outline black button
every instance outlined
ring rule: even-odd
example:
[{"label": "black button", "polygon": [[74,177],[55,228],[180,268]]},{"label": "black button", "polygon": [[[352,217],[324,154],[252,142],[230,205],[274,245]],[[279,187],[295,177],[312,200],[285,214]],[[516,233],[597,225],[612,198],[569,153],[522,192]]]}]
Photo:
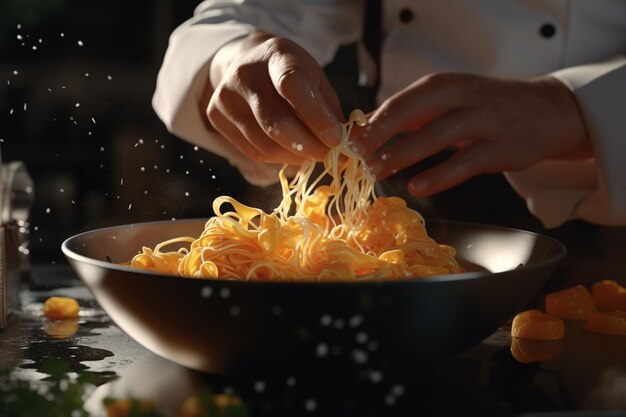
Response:
[{"label": "black button", "polygon": [[400,11],[399,16],[400,21],[404,23],[408,23],[412,21],[414,17],[413,11],[411,9],[405,8]]},{"label": "black button", "polygon": [[554,36],[556,32],[556,28],[553,24],[547,23],[543,24],[540,28],[540,34],[545,38],[550,38]]}]

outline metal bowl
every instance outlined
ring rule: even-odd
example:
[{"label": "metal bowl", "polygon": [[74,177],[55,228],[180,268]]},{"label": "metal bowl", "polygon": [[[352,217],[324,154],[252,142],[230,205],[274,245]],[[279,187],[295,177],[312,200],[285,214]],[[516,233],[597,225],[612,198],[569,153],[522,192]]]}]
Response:
[{"label": "metal bowl", "polygon": [[212,373],[233,374],[259,368],[314,366],[315,359],[325,355],[347,356],[360,361],[367,352],[402,363],[439,361],[460,353],[485,338],[531,301],[567,251],[561,243],[549,237],[521,230],[469,223],[428,220],[427,231],[436,241],[454,246],[466,273],[394,282],[334,283],[242,282],[238,281],[190,279],[140,271],[120,264],[128,261],[142,248],[177,236],[197,236],[204,228],[205,218],[124,225],[86,232],[67,239],[61,247],[69,262],[103,308],[121,329],[151,351],[183,366]]}]

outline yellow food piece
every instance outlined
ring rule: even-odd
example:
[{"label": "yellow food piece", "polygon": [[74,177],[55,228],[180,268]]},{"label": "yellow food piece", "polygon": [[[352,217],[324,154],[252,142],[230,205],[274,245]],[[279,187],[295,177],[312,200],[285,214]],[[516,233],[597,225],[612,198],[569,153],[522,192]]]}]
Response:
[{"label": "yellow food piece", "polygon": [[546,362],[554,359],[562,353],[564,348],[564,340],[563,338],[556,340],[536,340],[513,337],[511,341],[511,353],[516,360],[523,363]]},{"label": "yellow food piece", "polygon": [[585,330],[596,333],[621,336],[626,336],[626,312],[622,311],[612,311],[608,312],[600,311],[592,311],[588,313]]},{"label": "yellow food piece", "polygon": [[244,406],[242,400],[237,396],[222,394],[214,394],[211,399],[218,415],[209,414],[209,410],[205,410],[202,400],[199,395],[192,395],[185,400],[180,407],[178,412],[177,417],[218,417],[225,416],[233,409],[240,409]]},{"label": "yellow food piece", "polygon": [[603,280],[593,284],[592,286],[591,293],[594,304],[597,309],[605,311],[614,311],[618,310],[622,311],[626,311],[626,288],[622,287],[620,284],[613,280]]},{"label": "yellow food piece", "polygon": [[154,402],[152,401],[137,400],[131,399],[106,399],[104,403],[107,414],[107,417],[129,417],[135,415],[143,415],[153,410],[154,410]]},{"label": "yellow food piece", "polygon": [[595,305],[587,288],[582,285],[578,285],[564,290],[548,293],[545,298],[545,304],[546,312],[550,315],[564,319],[579,320],[583,320],[587,317],[588,311],[595,311]]},{"label": "yellow food piece", "polygon": [[43,311],[44,316],[52,320],[77,318],[79,315],[79,310],[80,308],[78,303],[75,299],[67,297],[61,297],[55,296],[47,299],[44,304]]},{"label": "yellow food piece", "polygon": [[563,320],[552,316],[535,309],[531,309],[517,314],[513,319],[511,331],[511,336],[515,338],[531,339],[536,340],[557,340],[564,337],[565,328]]}]

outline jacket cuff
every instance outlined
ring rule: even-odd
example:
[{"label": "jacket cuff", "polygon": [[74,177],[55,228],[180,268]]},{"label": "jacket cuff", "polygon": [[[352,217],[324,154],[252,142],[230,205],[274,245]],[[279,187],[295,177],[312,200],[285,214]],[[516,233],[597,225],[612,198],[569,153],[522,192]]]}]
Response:
[{"label": "jacket cuff", "polygon": [[617,226],[626,224],[626,164],[624,160],[626,133],[626,57],[619,56],[604,62],[568,68],[549,74],[570,88],[576,98],[584,118],[594,149],[594,159],[585,161],[544,161],[526,170],[504,173],[512,186],[526,201],[530,211],[540,219],[546,227],[556,227],[569,220],[580,219],[593,223]]}]

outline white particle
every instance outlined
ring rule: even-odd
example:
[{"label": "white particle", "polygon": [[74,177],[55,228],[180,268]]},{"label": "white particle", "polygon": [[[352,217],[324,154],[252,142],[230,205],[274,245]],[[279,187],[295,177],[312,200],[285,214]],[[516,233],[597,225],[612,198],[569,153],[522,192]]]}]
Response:
[{"label": "white particle", "polygon": [[71,200],[71,203],[75,205],[75,201],[73,200]]},{"label": "white particle", "polygon": [[371,370],[369,375],[371,382],[376,383],[378,383],[382,381],[383,377],[383,373],[379,371],[375,370]]},{"label": "white particle", "polygon": [[100,148],[101,153],[102,152],[106,151],[105,150],[105,149],[102,145]]},{"label": "white particle", "polygon": [[22,25],[21,24],[17,24],[17,28],[19,31],[22,27]]},{"label": "white particle", "polygon": [[229,298],[230,296],[230,290],[227,288],[222,288],[220,291],[220,296],[225,299]]},{"label": "white particle", "polygon": [[353,328],[355,328],[362,324],[363,322],[363,316],[359,315],[355,315],[349,319],[349,326]]},{"label": "white particle", "polygon": [[19,34],[18,33],[17,38],[18,40],[22,40],[23,38],[23,36]]},{"label": "white particle", "polygon": [[272,313],[276,316],[280,316],[281,315],[283,311],[281,306],[275,305],[272,309]]},{"label": "white particle", "polygon": [[193,149],[194,151],[198,151],[199,149],[199,147],[198,146],[194,146]]},{"label": "white particle", "polygon": [[51,210],[50,208],[46,208],[45,213],[48,214],[52,211]]},{"label": "white particle", "polygon": [[317,405],[316,401],[312,399],[309,399],[305,401],[304,406],[305,410],[309,412],[312,412],[316,410],[317,406]]},{"label": "white particle", "polygon": [[89,77],[90,74],[89,73],[85,73],[84,75],[85,77]]},{"label": "white particle", "polygon": [[368,353],[359,349],[356,349],[352,351],[352,357],[355,362],[359,364],[362,364],[368,361]]},{"label": "white particle", "polygon": [[166,173],[170,173],[170,169],[168,169],[170,168],[166,169]]},{"label": "white particle", "polygon": [[180,159],[184,159],[184,156],[182,155],[180,155]]},{"label": "white particle", "polygon": [[143,173],[145,171],[145,167],[143,166],[141,166],[140,169]]},{"label": "white particle", "polygon": [[42,38],[39,38],[38,41],[41,45],[43,42]]},{"label": "white particle", "polygon": [[9,112],[10,115],[12,115],[14,111],[14,110],[12,107]]},{"label": "white particle", "polygon": [[362,344],[366,343],[368,341],[369,337],[366,333],[362,332],[360,332],[356,335],[356,339],[357,343]]},{"label": "white particle", "polygon": [[332,322],[332,317],[329,315],[323,315],[320,320],[320,323],[324,326],[329,326]]},{"label": "white particle", "polygon": [[154,165],[153,168],[155,170],[159,169],[158,168],[158,165]]},{"label": "white particle", "polygon": [[296,383],[296,379],[293,377],[288,377],[286,381],[287,386],[294,387]]},{"label": "white particle", "polygon": [[32,46],[32,50],[37,50],[38,49],[37,46]]},{"label": "white particle", "polygon": [[391,392],[394,396],[398,397],[404,395],[405,391],[405,390],[404,386],[397,384],[399,385],[395,385],[391,388]]},{"label": "white particle", "polygon": [[78,40],[77,42],[78,46],[81,46],[81,48],[84,44],[82,40]]},{"label": "white particle", "polygon": [[383,161],[387,159],[387,157],[388,159],[390,155],[386,154],[383,154],[381,157],[381,158]]},{"label": "white particle", "polygon": [[161,149],[165,149],[165,145],[163,143],[160,147]]},{"label": "white particle", "polygon": [[65,36],[64,33],[60,33],[60,37],[64,37]]},{"label": "white particle", "polygon": [[303,149],[303,145],[299,143],[298,145],[297,143],[296,150],[298,151],[302,151]]},{"label": "white particle", "polygon": [[190,173],[187,169],[185,172],[186,175],[189,175]]},{"label": "white particle", "polygon": [[201,297],[206,298],[210,297],[212,295],[213,291],[211,287],[207,286],[206,286],[201,289]]},{"label": "white particle", "polygon": [[17,70],[13,70],[13,74],[16,75],[20,74],[19,73]]},{"label": "white particle", "polygon": [[257,392],[261,392],[265,391],[266,387],[265,382],[263,381],[256,381],[254,384],[254,390]]},{"label": "white particle", "polygon": [[123,186],[124,180],[122,177],[120,180],[120,185]]},{"label": "white particle", "polygon": [[184,193],[186,197],[189,197],[190,193],[189,195],[189,192],[186,192]]},{"label": "white particle", "polygon": [[316,356],[320,357],[324,357],[328,355],[328,353],[329,349],[327,344],[323,343],[319,343],[316,348]]},{"label": "white particle", "polygon": [[199,163],[202,164],[204,163],[204,160],[200,159],[202,160],[199,160]]},{"label": "white particle", "polygon": [[76,103],[75,106],[75,107],[79,108],[77,107],[80,107],[80,103]]},{"label": "white particle", "polygon": [[215,175],[211,175],[212,180],[213,179],[216,179],[216,176]]},{"label": "white particle", "polygon": [[96,125],[96,122],[94,118],[95,117],[91,117],[91,119],[94,125],[95,123]]},{"label": "white particle", "polygon": [[141,137],[138,141],[139,144],[142,145],[144,144],[144,141]]},{"label": "white particle", "polygon": [[112,76],[111,75],[107,75],[107,79],[110,80],[112,80]]},{"label": "white particle", "polygon": [[59,191],[62,193],[63,193],[66,191],[62,188],[61,187]]},{"label": "white particle", "polygon": [[147,195],[148,194],[148,190],[144,190],[144,195]]},{"label": "white particle", "polygon": [[27,109],[27,103],[24,103],[23,108],[24,111],[28,110]]},{"label": "white particle", "polygon": [[128,209],[129,210],[131,210],[132,204],[133,203],[129,204]]}]

